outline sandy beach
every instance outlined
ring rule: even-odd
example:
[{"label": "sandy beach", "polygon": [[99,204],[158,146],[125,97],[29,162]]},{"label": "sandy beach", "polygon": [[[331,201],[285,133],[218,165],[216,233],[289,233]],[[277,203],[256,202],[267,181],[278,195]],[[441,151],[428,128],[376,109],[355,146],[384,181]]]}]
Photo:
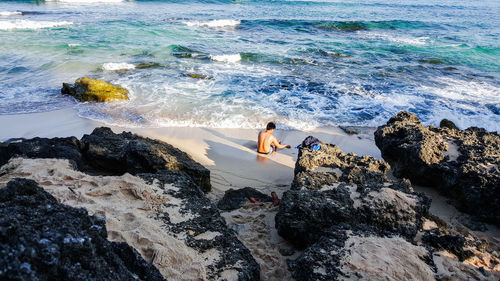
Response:
[{"label": "sandy beach", "polygon": [[343,150],[347,152],[353,152],[359,155],[370,155],[380,159],[380,153],[373,140],[373,132],[376,128],[359,128],[360,133],[355,135],[349,135],[339,128],[333,127],[315,129],[311,131],[277,130],[274,135],[285,144],[290,144],[293,148],[281,150],[271,155],[261,155],[256,152],[258,130],[248,129],[218,129],[187,127],[153,128],[131,128],[111,126],[79,117],[73,109],[69,108],[50,112],[0,116],[0,142],[13,138],[54,137],[61,137],[74,136],[79,138],[86,134],[90,134],[95,127],[104,126],[110,127],[116,133],[128,131],[144,136],[164,141],[188,153],[196,161],[208,168],[211,172],[211,179],[214,193],[210,196],[218,196],[229,188],[239,188],[250,186],[268,193],[275,191],[281,194],[290,184],[294,176],[293,172],[298,151],[295,147],[300,144],[305,137],[312,135],[326,143],[335,143]]}]

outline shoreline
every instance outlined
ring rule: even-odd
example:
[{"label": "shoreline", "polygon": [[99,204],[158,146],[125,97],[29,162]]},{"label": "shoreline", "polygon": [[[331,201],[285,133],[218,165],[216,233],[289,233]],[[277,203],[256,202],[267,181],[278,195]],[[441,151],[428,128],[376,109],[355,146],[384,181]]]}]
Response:
[{"label": "shoreline", "polygon": [[295,147],[301,143],[308,135],[313,135],[325,143],[335,143],[343,150],[347,152],[353,152],[361,156],[368,155],[381,159],[380,153],[373,140],[373,134],[375,128],[360,127],[360,134],[348,135],[338,127],[330,127],[318,128],[311,131],[285,130],[278,130],[273,134],[284,143],[292,145],[291,149],[280,150],[276,153],[271,155],[261,155],[256,152],[258,129],[219,129],[192,127],[132,128],[109,125],[80,117],[72,107],[48,112],[10,115],[0,115],[0,127],[6,128],[0,132],[0,141],[5,141],[12,138],[57,137],[73,136],[80,138],[85,134],[90,134],[94,128],[104,126],[109,127],[116,133],[127,131],[146,137],[160,140],[168,143],[189,154],[196,161],[202,164],[211,171],[211,182],[214,190],[208,195],[213,200],[217,199],[229,188],[253,187],[265,193],[276,192],[280,195],[285,191],[293,180],[295,164],[298,151]]}]

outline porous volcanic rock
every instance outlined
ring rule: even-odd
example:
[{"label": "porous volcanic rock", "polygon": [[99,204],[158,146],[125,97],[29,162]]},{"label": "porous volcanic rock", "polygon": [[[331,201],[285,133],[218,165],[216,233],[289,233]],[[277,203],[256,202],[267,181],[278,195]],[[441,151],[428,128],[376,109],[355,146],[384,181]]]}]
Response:
[{"label": "porous volcanic rock", "polygon": [[86,210],[75,208],[58,203],[56,199],[31,180],[18,178],[10,181],[5,188],[0,188],[0,280],[165,280],[154,266],[144,261],[138,252],[125,243],[108,242],[105,222],[103,218],[88,215]]},{"label": "porous volcanic rock", "polygon": [[360,157],[353,153],[345,154],[337,145],[321,143],[321,150],[313,150],[305,148],[300,149],[294,172],[295,176],[292,185],[292,189],[298,189],[305,188],[313,190],[319,189],[323,186],[336,182],[355,183],[362,183],[368,181],[382,183],[387,181],[386,173],[391,169],[388,164],[378,159],[368,156]]},{"label": "porous volcanic rock", "polygon": [[210,171],[195,161],[187,154],[164,142],[138,136],[128,132],[116,134],[106,127],[95,128],[91,135],[86,135],[80,140],[74,137],[62,138],[44,138],[22,139],[0,144],[0,166],[6,164],[11,157],[39,158],[53,158],[70,160],[78,170],[92,174],[117,175],[127,172],[132,174],[141,173],[153,173],[159,170],[183,171],[187,173],[202,190],[207,191],[211,190],[210,177]]},{"label": "porous volcanic rock", "polygon": [[[192,181],[181,173],[164,170],[153,174],[149,173],[139,174],[137,175],[149,183],[157,182],[163,185],[173,184],[179,189],[165,189],[165,193],[183,202],[179,212],[182,214],[191,214],[191,218],[178,222],[173,221],[168,215],[161,215],[161,219],[165,222],[164,226],[174,233],[180,235],[185,236],[186,245],[199,251],[204,252],[211,249],[215,249],[219,254],[219,258],[216,264],[212,265],[207,268],[208,273],[207,277],[209,280],[221,278],[224,271],[233,270],[237,272],[238,280],[242,281],[259,280],[260,272],[260,268],[248,249],[240,242],[236,236],[235,232],[227,228],[225,220],[220,214],[217,208]],[[199,236],[207,233],[217,233],[216,237],[204,238],[200,238]]]},{"label": "porous volcanic rock", "polygon": [[399,237],[386,237],[374,232],[368,226],[358,230],[343,226],[336,226],[331,228],[328,235],[324,236],[316,243],[309,247],[295,260],[290,260],[288,264],[295,280],[321,280],[325,281],[334,280],[434,280],[434,273],[427,263],[431,260],[430,253],[423,247],[414,245]]},{"label": "porous volcanic rock", "polygon": [[390,119],[386,125],[379,127],[375,133],[376,145],[380,148],[382,157],[391,164],[395,177],[407,178],[415,183],[436,188],[444,194],[456,200],[456,205],[460,210],[475,216],[481,220],[500,225],[500,136],[496,133],[491,133],[481,128],[472,127],[465,130],[460,130],[451,126],[444,126],[440,128],[431,126],[425,127],[415,114],[403,111]]},{"label": "porous volcanic rock", "polygon": [[249,197],[253,197],[257,199],[261,202],[272,202],[272,198],[270,196],[263,193],[253,188],[249,187],[244,187],[246,188],[236,189],[237,190],[231,189],[225,191],[223,198],[218,201],[217,206],[220,210],[234,210],[242,207],[245,203],[249,201]]},{"label": "porous volcanic rock", "polygon": [[334,183],[330,186],[326,186],[321,190],[290,190],[284,193],[276,219],[276,227],[280,235],[286,239],[301,247],[309,246],[314,243],[321,237],[328,234],[332,226],[343,224],[357,225],[364,224],[372,226],[374,230],[381,234],[391,234],[400,235],[411,239],[421,227],[421,219],[427,212],[431,201],[423,195],[411,192],[411,187],[408,182],[400,182],[388,185],[371,182],[364,184],[358,184]]},{"label": "porous volcanic rock", "polygon": [[415,193],[408,181],[389,181],[386,176],[390,166],[387,163],[369,156],[360,157],[352,153],[348,154],[343,152],[335,145],[321,143],[321,150],[313,150],[306,148],[300,148],[295,170],[295,176],[291,189],[283,194],[276,220],[276,226],[278,233],[286,239],[301,247],[307,247],[314,243],[323,236],[328,234],[332,226],[343,224],[356,225],[364,224],[372,227],[381,234],[394,234],[409,238],[414,237],[421,225],[421,218],[426,215],[431,201],[422,194]]},{"label": "porous volcanic rock", "polygon": [[126,172],[133,174],[146,172],[151,173],[161,170],[182,171],[188,174],[194,182],[204,191],[211,191],[210,176],[210,171],[200,164],[192,159],[188,154],[164,142],[135,135],[129,132],[123,132],[120,134],[114,134],[108,127],[97,128],[89,135],[84,135],[81,140],[83,157],[90,165],[100,170],[111,171],[120,174]]},{"label": "porous volcanic rock", "polygon": [[[205,280],[259,280],[260,268],[248,249],[238,240],[234,232],[227,227],[216,206],[210,202],[200,187],[200,183],[205,185],[205,191],[210,181],[208,170],[194,161],[185,153],[162,142],[144,138],[128,133],[115,134],[108,128],[96,128],[92,134],[86,135],[80,140],[73,138],[65,138],[21,140],[1,144],[0,149],[0,159],[4,165],[0,170],[0,177],[4,181],[14,175],[21,175],[35,179],[65,200],[69,200],[73,206],[84,204],[98,213],[109,213],[115,223],[122,219],[139,219],[139,215],[132,212],[148,213],[147,224],[153,224],[157,232],[149,238],[147,229],[135,232],[120,226],[127,221],[114,226],[110,235],[119,241],[125,241],[135,248],[149,261],[162,268],[158,267],[162,273],[166,272],[177,280],[190,280],[190,275]],[[124,211],[108,210],[107,204],[117,204],[115,200],[120,200],[124,196],[122,200],[128,200],[134,210]],[[177,269],[168,270],[165,266],[192,269],[182,277]],[[50,158],[51,154],[63,160],[38,158]],[[119,250],[123,256],[128,256],[127,251]],[[175,243],[171,249],[165,241]],[[178,252],[182,257],[168,255]],[[45,163],[50,166],[46,168],[38,163]],[[176,260],[185,256],[188,260]],[[120,278],[110,278],[107,280],[120,280]],[[162,233],[160,241],[157,233]],[[65,185],[69,181],[74,185]],[[89,276],[82,275],[82,280]]]}]

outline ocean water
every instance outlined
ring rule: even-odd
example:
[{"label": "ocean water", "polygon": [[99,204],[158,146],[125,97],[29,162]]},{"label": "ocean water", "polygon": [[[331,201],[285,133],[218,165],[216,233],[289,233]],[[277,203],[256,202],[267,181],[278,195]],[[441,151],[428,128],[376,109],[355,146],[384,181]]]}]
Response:
[{"label": "ocean water", "polygon": [[[269,121],[275,121],[282,129],[310,129],[321,126],[350,125],[379,126],[400,110],[414,112],[427,124],[438,125],[441,118],[448,118],[462,128],[477,126],[500,132],[500,2],[496,0],[473,1],[467,0],[452,0],[270,1],[167,1],[61,0],[57,1],[0,1],[0,115],[48,111],[70,107],[75,108],[80,116],[110,124],[134,127],[193,126],[220,128],[261,128]],[[60,95],[61,84],[83,76],[102,79],[125,86],[131,93],[129,101],[105,103],[77,103],[73,98]]]}]

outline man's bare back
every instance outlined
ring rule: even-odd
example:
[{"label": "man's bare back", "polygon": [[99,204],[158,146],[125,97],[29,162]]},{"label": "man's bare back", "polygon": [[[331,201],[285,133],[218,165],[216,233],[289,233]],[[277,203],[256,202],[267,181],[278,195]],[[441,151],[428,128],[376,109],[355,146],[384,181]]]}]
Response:
[{"label": "man's bare back", "polygon": [[275,124],[271,122],[267,124],[266,131],[261,131],[258,136],[258,147],[257,151],[260,153],[267,154],[273,151],[273,147],[275,149],[274,150],[286,148],[290,148],[290,145],[282,145],[281,142],[276,139],[272,134],[274,132],[275,128]]}]

